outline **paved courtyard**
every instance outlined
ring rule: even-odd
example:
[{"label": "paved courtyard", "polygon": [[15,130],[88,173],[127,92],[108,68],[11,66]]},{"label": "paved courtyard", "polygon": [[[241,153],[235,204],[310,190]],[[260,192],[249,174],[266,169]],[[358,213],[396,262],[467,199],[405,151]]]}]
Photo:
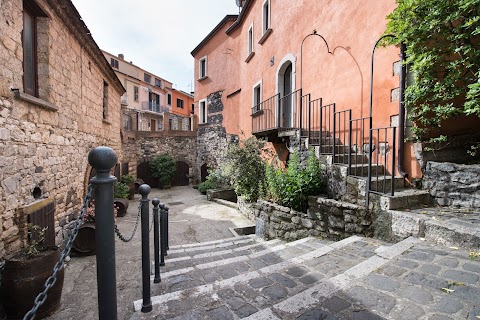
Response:
[{"label": "paved courtyard", "polygon": [[[158,284],[151,283],[153,311],[149,313],[140,312],[142,304],[140,230],[130,244],[116,240],[118,314],[120,319],[341,319],[465,319],[474,320],[480,318],[480,259],[470,260],[468,251],[461,248],[439,246],[417,238],[409,238],[396,244],[355,236],[336,242],[314,238],[307,238],[288,243],[278,240],[264,241],[253,236],[234,236],[229,229],[253,225],[234,209],[209,201],[196,190],[189,187],[178,187],[167,190],[152,190],[150,198],[157,197],[170,206],[170,250],[166,260],[166,266],[161,269],[162,282]],[[78,257],[71,258],[67,265],[61,308],[48,319],[98,319],[95,256]],[[129,215],[118,219],[120,229],[127,237],[133,228],[138,210],[138,199],[130,202]]]}]

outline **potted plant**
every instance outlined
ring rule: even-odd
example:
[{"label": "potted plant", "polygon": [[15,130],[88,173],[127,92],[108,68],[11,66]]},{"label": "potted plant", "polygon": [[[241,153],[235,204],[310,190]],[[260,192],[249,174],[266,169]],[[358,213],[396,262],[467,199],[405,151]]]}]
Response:
[{"label": "potted plant", "polygon": [[117,216],[122,217],[126,215],[129,203],[128,199],[129,193],[129,186],[126,184],[122,182],[116,182],[114,185],[114,204],[117,208]]},{"label": "potted plant", "polygon": [[135,177],[131,176],[133,175],[126,174],[121,177],[120,182],[124,183],[125,184],[129,187],[129,191],[128,198],[129,200],[133,200],[134,199],[135,189]]},{"label": "potted plant", "polygon": [[[95,201],[91,200],[83,217],[82,224],[79,228],[78,233],[73,243],[73,249],[83,255],[91,255],[96,253],[95,223]],[[114,218],[116,218],[118,211],[118,207],[114,202]]]},{"label": "potted plant", "polygon": [[[43,289],[46,280],[52,275],[54,266],[60,259],[60,249],[56,246],[43,246],[45,230],[47,229],[29,223],[27,226],[27,240],[24,250],[20,253],[13,257],[5,260],[2,284],[2,299],[4,303],[5,312],[8,319],[22,319],[27,312],[32,308],[36,297]],[[51,313],[59,307],[62,293],[64,277],[64,268],[61,268],[56,275],[57,280],[53,286],[48,290],[46,300],[36,313],[37,318],[42,318]]]}]

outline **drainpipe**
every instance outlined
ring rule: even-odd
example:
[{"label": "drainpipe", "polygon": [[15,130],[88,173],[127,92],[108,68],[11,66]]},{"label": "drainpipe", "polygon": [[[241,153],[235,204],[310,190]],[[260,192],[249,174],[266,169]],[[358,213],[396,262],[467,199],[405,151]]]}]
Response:
[{"label": "drainpipe", "polygon": [[406,84],[406,66],[404,63],[406,59],[406,46],[403,42],[400,47],[400,55],[401,71],[399,77],[400,86],[399,87],[399,120],[398,127],[399,131],[398,146],[398,164],[397,168],[400,175],[404,178],[408,177],[408,173],[404,170],[404,148],[405,126],[405,105],[404,100]]}]

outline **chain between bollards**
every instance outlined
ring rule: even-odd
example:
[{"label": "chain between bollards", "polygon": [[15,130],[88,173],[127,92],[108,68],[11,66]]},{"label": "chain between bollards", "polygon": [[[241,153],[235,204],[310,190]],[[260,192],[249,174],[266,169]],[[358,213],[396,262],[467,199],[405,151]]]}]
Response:
[{"label": "chain between bollards", "polygon": [[154,244],[155,266],[155,270],[154,283],[158,283],[161,282],[160,271],[160,259],[159,254],[160,250],[159,231],[159,207],[160,201],[157,197],[152,200],[153,208],[153,212],[154,240]]},{"label": "chain between bollards", "polygon": [[141,312],[149,312],[153,309],[151,300],[150,283],[150,263],[149,240],[149,202],[148,195],[151,190],[150,186],[146,184],[142,184],[139,188],[139,192],[142,197],[140,201],[141,203],[141,228],[142,250],[142,296],[143,298]]}]

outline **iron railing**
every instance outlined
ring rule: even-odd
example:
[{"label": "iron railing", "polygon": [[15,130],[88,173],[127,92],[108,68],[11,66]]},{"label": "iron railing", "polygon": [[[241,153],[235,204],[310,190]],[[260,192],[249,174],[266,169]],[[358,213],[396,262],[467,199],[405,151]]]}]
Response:
[{"label": "iron railing", "polygon": [[349,169],[349,174],[353,176],[360,177],[365,177],[368,172],[368,153],[369,125],[370,117],[363,117],[351,120],[351,143],[352,155],[350,164]]},{"label": "iron railing", "polygon": [[286,95],[279,99],[278,119],[278,126],[279,130],[299,129],[300,120],[300,109],[302,98],[302,89],[298,89],[298,90]]},{"label": "iron railing", "polygon": [[333,163],[340,164],[347,164],[350,168],[351,146],[351,121],[352,113],[351,109],[334,112],[333,131],[333,136],[331,140],[333,147]]},{"label": "iron railing", "polygon": [[252,132],[254,133],[271,130],[277,128],[277,125],[275,119],[278,108],[279,94],[277,94],[258,104],[252,108]]},{"label": "iron railing", "polygon": [[299,121],[298,119],[300,133],[300,137],[304,138],[308,137],[308,133],[311,127],[311,113],[310,106],[311,96],[308,92],[308,94],[302,95],[301,98],[301,103],[299,107]]},{"label": "iron railing", "polygon": [[146,101],[142,102],[142,110],[155,112],[160,113],[165,113],[169,112],[169,108],[165,106],[163,106],[159,104],[154,101]]},{"label": "iron railing", "polygon": [[396,151],[396,127],[390,127],[376,128],[370,129],[371,140],[376,142],[371,148],[371,161],[369,161],[369,168],[370,175],[367,177],[370,193],[394,195],[395,185],[395,173]]},{"label": "iron railing", "polygon": [[315,146],[319,146],[319,150],[321,154],[333,154],[333,148],[332,137],[334,117],[333,116],[336,110],[336,106],[335,103],[330,104],[326,105],[322,105],[322,98],[310,101],[310,119],[311,127],[309,131],[309,145]]}]

